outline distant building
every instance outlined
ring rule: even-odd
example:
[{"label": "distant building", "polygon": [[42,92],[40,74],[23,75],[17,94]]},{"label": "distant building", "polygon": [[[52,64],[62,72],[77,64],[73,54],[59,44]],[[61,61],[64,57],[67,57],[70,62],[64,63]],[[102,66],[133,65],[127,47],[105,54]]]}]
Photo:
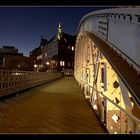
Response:
[{"label": "distant building", "polygon": [[17,54],[18,53],[18,49],[17,49],[13,46],[3,46],[3,48],[0,48],[0,53],[7,54]]},{"label": "distant building", "polygon": [[33,68],[31,59],[29,57],[17,55],[18,56],[7,56],[5,57],[4,68],[6,70],[12,70],[27,71],[33,71]]},{"label": "distant building", "polygon": [[30,58],[32,61],[32,66],[34,67],[34,71],[40,72],[38,71],[44,71],[43,63],[44,61],[43,60],[43,56],[42,52],[41,47],[42,46],[46,45],[48,41],[45,39],[44,40],[42,36],[41,38],[41,42],[39,47],[37,48],[36,48],[29,53],[30,57]]},{"label": "distant building", "polygon": [[23,54],[22,53],[18,53],[18,49],[17,49],[13,46],[3,46],[3,48],[0,48],[0,69],[5,69],[5,57],[8,56],[18,56],[16,55],[20,56],[18,55],[23,56]]},{"label": "distant building", "polygon": [[42,50],[43,62],[44,68],[49,69],[55,69],[59,71],[63,70],[64,69],[74,69],[74,62],[75,46],[76,36],[72,36],[63,32],[62,33],[62,29],[60,24],[59,22],[58,30],[57,34],[49,41],[48,42],[46,45],[42,46],[41,45]]},{"label": "distant building", "polygon": [[23,71],[26,70],[30,71],[34,69],[32,68],[31,67],[31,63],[29,57],[22,56],[24,55],[22,53],[18,53],[18,49],[17,49],[13,46],[3,46],[3,48],[0,48],[0,69],[3,70],[19,70]]}]

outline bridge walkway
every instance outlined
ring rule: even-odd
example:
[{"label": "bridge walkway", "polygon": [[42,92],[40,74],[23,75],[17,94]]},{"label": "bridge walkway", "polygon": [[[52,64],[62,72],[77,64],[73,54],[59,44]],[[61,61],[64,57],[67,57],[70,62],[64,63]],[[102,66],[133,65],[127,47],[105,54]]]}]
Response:
[{"label": "bridge walkway", "polygon": [[0,133],[46,133],[100,133],[104,133],[104,129],[101,126],[92,109],[90,105],[85,98],[79,86],[74,77],[66,77],[61,79],[33,88],[21,94],[18,94],[2,101],[0,101]]}]

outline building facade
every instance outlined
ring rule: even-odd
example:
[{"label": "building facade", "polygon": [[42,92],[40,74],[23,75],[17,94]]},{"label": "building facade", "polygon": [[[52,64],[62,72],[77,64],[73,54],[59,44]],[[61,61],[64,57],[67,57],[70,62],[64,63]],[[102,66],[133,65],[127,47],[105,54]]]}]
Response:
[{"label": "building facade", "polygon": [[30,61],[29,57],[22,56],[24,55],[22,53],[18,53],[18,49],[13,46],[2,46],[4,47],[0,48],[0,70],[13,70],[28,71],[32,71],[33,69],[31,65],[31,61]]},{"label": "building facade", "polygon": [[43,63],[44,61],[43,60],[44,56],[43,58],[44,53],[43,55],[42,52],[41,46],[45,46],[46,45],[48,41],[45,39],[43,39],[42,35],[41,38],[41,42],[39,47],[37,48],[36,48],[29,53],[30,58],[32,62],[32,66],[34,67],[34,71],[39,72],[40,71],[44,71]]},{"label": "building facade", "polygon": [[46,71],[47,70],[49,69],[61,71],[64,69],[74,69],[74,60],[75,48],[75,44],[76,36],[72,36],[63,32],[62,33],[62,29],[60,24],[59,22],[58,31],[55,36],[51,39],[50,39],[46,45],[42,46],[41,45],[42,50],[43,60],[44,61],[43,65]]},{"label": "building facade", "polygon": [[[2,46],[4,47],[0,48],[0,69],[4,69],[4,60],[6,56],[20,55],[18,53],[18,49],[17,49],[13,46]],[[21,53],[21,55],[22,55],[22,54]]]},{"label": "building facade", "polygon": [[5,57],[4,68],[6,70],[11,70],[26,71],[33,71],[33,68],[31,60],[29,57],[18,55],[20,56],[16,55],[18,56],[14,56],[10,57],[12,56],[7,56]]}]

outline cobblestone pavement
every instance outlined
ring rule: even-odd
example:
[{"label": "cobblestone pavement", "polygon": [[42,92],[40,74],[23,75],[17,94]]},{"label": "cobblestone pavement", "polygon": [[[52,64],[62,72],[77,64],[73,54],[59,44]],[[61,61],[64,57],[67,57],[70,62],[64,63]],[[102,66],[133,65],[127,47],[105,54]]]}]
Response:
[{"label": "cobblestone pavement", "polygon": [[85,98],[83,94],[74,77],[67,77],[60,79],[28,90],[22,94],[17,95],[9,98],[3,101],[0,101],[0,133],[46,133],[74,133],[104,133],[104,131],[100,125],[91,107]]}]

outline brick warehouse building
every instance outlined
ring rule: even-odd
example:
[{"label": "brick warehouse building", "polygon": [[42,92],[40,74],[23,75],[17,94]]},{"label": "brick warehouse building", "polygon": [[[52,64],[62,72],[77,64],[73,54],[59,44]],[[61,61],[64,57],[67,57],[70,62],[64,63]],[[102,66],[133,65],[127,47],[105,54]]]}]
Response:
[{"label": "brick warehouse building", "polygon": [[18,49],[13,46],[3,46],[3,48],[0,48],[0,70],[13,70],[28,71],[32,71],[33,69],[32,65],[31,64],[30,58],[25,56],[24,57],[22,53],[18,53]]}]

